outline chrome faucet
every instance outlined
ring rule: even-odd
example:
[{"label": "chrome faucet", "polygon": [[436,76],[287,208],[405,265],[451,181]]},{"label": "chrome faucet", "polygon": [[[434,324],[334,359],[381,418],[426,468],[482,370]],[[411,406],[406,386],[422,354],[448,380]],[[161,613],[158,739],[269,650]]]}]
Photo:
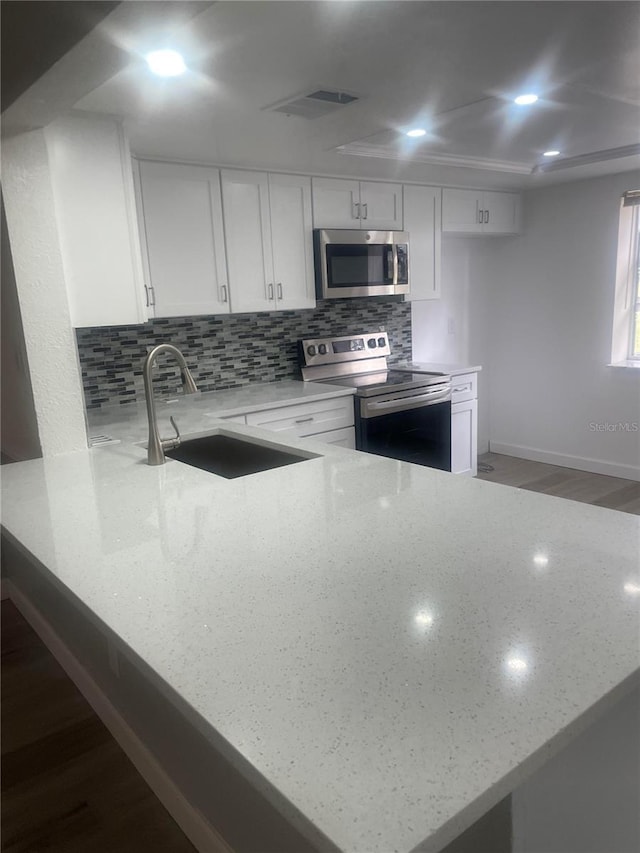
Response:
[{"label": "chrome faucet", "polygon": [[198,390],[181,352],[174,346],[170,344],[160,344],[153,348],[148,354],[144,362],[143,375],[149,427],[148,452],[148,465],[158,465],[166,463],[164,451],[178,447],[180,443],[180,434],[173,416],[170,420],[177,436],[172,439],[161,439],[159,434],[153,393],[152,378],[152,370],[156,357],[163,352],[172,354],[176,359],[181,370],[182,381],[186,394],[197,393]]}]

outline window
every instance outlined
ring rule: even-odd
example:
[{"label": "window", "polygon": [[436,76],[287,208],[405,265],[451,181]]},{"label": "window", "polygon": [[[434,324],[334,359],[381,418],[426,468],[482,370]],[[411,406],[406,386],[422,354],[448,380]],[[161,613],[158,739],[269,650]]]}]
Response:
[{"label": "window", "polygon": [[612,363],[633,366],[640,366],[640,190],[625,192],[621,200],[619,227],[612,347]]}]

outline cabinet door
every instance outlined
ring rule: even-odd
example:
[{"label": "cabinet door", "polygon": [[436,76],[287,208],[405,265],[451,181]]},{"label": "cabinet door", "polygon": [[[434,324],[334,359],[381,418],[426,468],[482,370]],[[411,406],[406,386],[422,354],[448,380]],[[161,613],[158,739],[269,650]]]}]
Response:
[{"label": "cabinet door", "polygon": [[313,259],[311,195],[311,178],[302,176],[270,174],[269,179],[270,211],[276,305],[278,309],[295,309],[314,308],[316,304]]},{"label": "cabinet door", "polygon": [[520,207],[520,195],[516,193],[492,192],[483,192],[484,221],[483,228],[483,233],[506,234],[518,234],[520,229],[519,215]]},{"label": "cabinet door", "polygon": [[217,169],[141,161],[139,165],[139,202],[142,240],[146,243],[145,264],[149,290],[150,313],[157,317],[206,314],[228,313],[229,309],[219,173]]},{"label": "cabinet door", "polygon": [[481,200],[483,194],[472,190],[444,189],[442,199],[442,231],[456,233],[482,233],[483,227],[480,220],[482,207]]},{"label": "cabinet door", "polygon": [[221,174],[225,233],[231,297],[231,308],[234,313],[268,311],[275,310],[275,296],[268,193],[268,177],[266,173],[223,170]]},{"label": "cabinet door", "polygon": [[441,218],[441,189],[426,187],[405,185],[404,190],[404,230],[409,233],[409,269],[410,291],[408,299],[412,301],[440,298]]},{"label": "cabinet door", "polygon": [[327,444],[331,444],[351,449],[355,449],[355,430],[353,426],[347,428],[329,431],[314,435],[309,436],[309,439]]},{"label": "cabinet door", "polygon": [[350,395],[276,408],[260,412],[247,413],[247,424],[283,433],[290,433],[300,437],[311,436],[317,433],[324,433],[334,430],[352,427],[354,422],[354,408],[353,399]]},{"label": "cabinet door", "polygon": [[313,227],[329,229],[334,228],[359,229],[360,225],[359,211],[360,197],[360,185],[358,181],[320,178],[313,178],[312,183],[313,207]]},{"label": "cabinet door", "polygon": [[389,184],[377,182],[360,182],[360,200],[361,228],[375,230],[403,230],[402,184]]},{"label": "cabinet door", "polygon": [[452,473],[475,476],[477,472],[477,400],[471,400],[451,405],[451,469]]}]

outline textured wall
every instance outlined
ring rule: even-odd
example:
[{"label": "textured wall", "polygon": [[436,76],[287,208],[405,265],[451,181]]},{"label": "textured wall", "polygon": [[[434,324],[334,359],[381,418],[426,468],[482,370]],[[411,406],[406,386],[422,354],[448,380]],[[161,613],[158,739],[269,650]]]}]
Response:
[{"label": "textured wall", "polygon": [[73,331],[71,324],[56,218],[49,163],[43,132],[35,130],[2,141],[2,181],[7,223],[14,267],[16,286],[24,330],[24,337],[43,457],[87,447],[82,389]]},{"label": "textured wall", "polygon": [[[319,302],[315,310],[158,319],[142,325],[77,329],[76,333],[87,408],[143,400],[142,365],[148,349],[158,343],[171,342],[183,352],[200,390],[219,390],[250,383],[300,378],[296,346],[298,339],[328,335],[343,335],[384,328],[388,331],[394,360],[409,359],[411,355],[411,307],[409,303],[377,299],[345,299]],[[181,382],[174,361],[159,359],[155,384],[159,393],[174,394]]]}]

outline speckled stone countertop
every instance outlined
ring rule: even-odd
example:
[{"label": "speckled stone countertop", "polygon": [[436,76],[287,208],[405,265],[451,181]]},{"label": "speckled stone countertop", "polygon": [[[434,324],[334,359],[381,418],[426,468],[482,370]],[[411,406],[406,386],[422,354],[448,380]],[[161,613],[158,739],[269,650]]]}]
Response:
[{"label": "speckled stone countertop", "polygon": [[482,366],[478,365],[472,365],[445,363],[417,362],[414,361],[410,362],[401,362],[396,366],[403,369],[410,369],[419,372],[424,372],[443,373],[452,376],[456,376],[468,373],[476,373],[482,371]]},{"label": "speckled stone countertop", "polygon": [[[163,435],[172,436],[174,432],[169,424],[169,416],[174,416],[182,433],[186,434],[211,428],[211,417],[226,418],[242,414],[354,394],[355,389],[334,385],[290,380],[272,383],[257,383],[220,391],[181,396],[173,399],[156,399],[158,421]],[[116,439],[134,443],[146,441],[148,434],[146,403],[133,403],[124,405],[110,406],[87,412],[88,437],[104,434]]]},{"label": "speckled stone countertop", "polygon": [[263,779],[303,821],[309,838],[323,837],[348,853],[439,851],[636,683],[639,671],[640,517],[453,475],[374,456],[234,425],[226,430],[323,454],[291,466],[229,481],[174,461],[158,467],[146,466],[143,449],[126,443],[2,467],[3,528],[131,648],[252,768],[257,786]]}]

